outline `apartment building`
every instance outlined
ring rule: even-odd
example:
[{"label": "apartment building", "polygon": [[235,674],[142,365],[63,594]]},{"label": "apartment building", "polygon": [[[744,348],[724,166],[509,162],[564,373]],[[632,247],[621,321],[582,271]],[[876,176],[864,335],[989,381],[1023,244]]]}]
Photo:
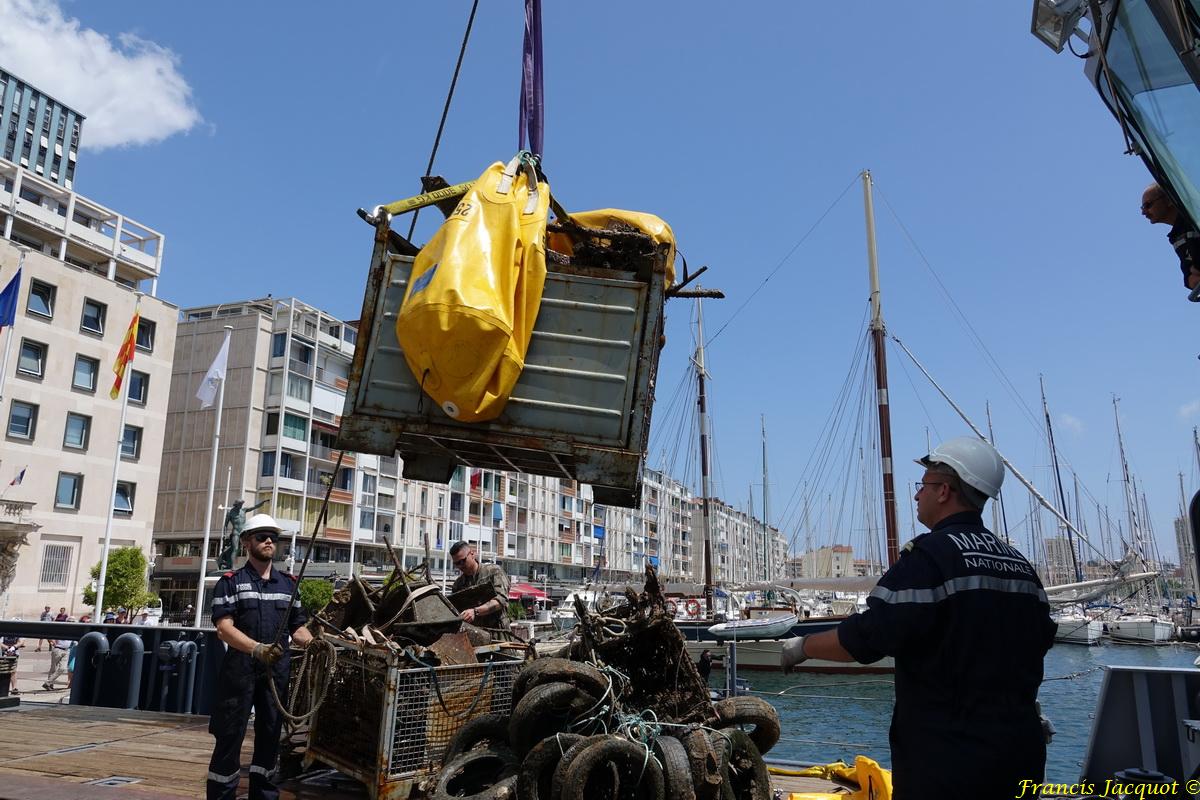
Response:
[{"label": "apartment building", "polygon": [[[305,557],[327,493],[329,498],[325,521],[314,541],[307,576],[348,575],[352,561],[358,573],[381,574],[391,563],[383,540],[399,542],[407,531],[432,530],[434,507],[446,508],[446,488],[400,483],[398,459],[336,451],[334,446],[356,341],[356,327],[296,298],[277,299],[270,297],[184,309],[177,337],[156,521],[154,585],[169,612],[176,612],[195,600],[203,554],[205,575],[216,571],[226,511],[238,500],[274,517],[286,533],[277,554],[282,567],[289,567]],[[226,325],[233,328],[225,383],[208,551],[202,554],[217,406],[202,410],[196,392],[224,339]]]},{"label": "apartment building", "polygon": [[[23,516],[36,530],[16,552],[18,564],[13,582],[0,601],[0,615],[30,618],[49,605],[78,615],[83,612],[82,589],[90,583],[90,567],[99,562],[110,509],[113,513],[111,547],[137,546],[149,553],[157,496],[158,472],[165,426],[178,309],[153,296],[161,264],[162,238],[156,233],[140,240],[137,259],[123,249],[121,230],[112,228],[103,242],[100,232],[72,220],[63,207],[38,206],[38,213],[29,213],[33,202],[0,190],[0,215],[5,237],[0,243],[0,285],[6,285],[16,271],[22,249],[26,250],[15,322],[0,391],[5,428],[0,461],[4,501],[30,504]],[[109,399],[115,359],[138,300],[135,289],[150,292],[141,298],[135,357],[125,380],[129,397],[125,423],[121,426],[121,399]],[[0,175],[8,175],[4,187],[15,180],[42,187],[41,182],[7,162],[0,162]],[[69,191],[65,209],[99,207]],[[113,472],[119,446],[120,452],[114,501]],[[7,485],[24,468],[21,484]],[[0,344],[9,345],[6,330]]]},{"label": "apartment building", "polygon": [[854,576],[858,574],[853,547],[848,545],[827,545],[805,553],[802,557],[803,563],[804,577],[825,578]]},{"label": "apartment building", "polygon": [[0,156],[68,190],[72,189],[84,116],[52,97],[43,93],[0,67],[0,131],[4,131],[4,139],[0,141]]},{"label": "apartment building", "polygon": [[[751,514],[714,498],[710,502],[710,537],[712,557],[712,578],[714,582],[729,583],[742,583],[786,578],[789,570],[786,538],[776,529],[765,525]],[[690,519],[691,535],[699,552],[703,547],[703,521],[702,500],[695,499],[695,509]],[[703,580],[703,558],[700,554],[692,561],[694,580]],[[771,554],[769,565],[763,554],[769,550]]]}]

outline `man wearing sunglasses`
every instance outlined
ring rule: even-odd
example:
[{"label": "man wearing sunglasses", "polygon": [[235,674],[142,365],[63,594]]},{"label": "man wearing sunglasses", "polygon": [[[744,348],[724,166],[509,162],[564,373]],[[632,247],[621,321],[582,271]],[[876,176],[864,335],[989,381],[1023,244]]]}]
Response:
[{"label": "man wearing sunglasses", "polygon": [[450,553],[453,564],[461,573],[452,586],[452,592],[457,592],[484,583],[489,583],[496,595],[483,604],[462,611],[459,616],[466,622],[481,627],[509,632],[509,620],[507,611],[509,584],[507,575],[498,564],[480,564],[473,547],[464,541],[458,541],[451,546]]},{"label": "man wearing sunglasses", "polygon": [[1185,285],[1188,289],[1196,289],[1200,284],[1200,235],[1186,214],[1181,213],[1168,194],[1156,183],[1147,187],[1142,196],[1141,213],[1152,224],[1164,223],[1172,225],[1167,237],[1178,255]]},{"label": "man wearing sunglasses", "polygon": [[225,572],[216,584],[211,615],[219,639],[228,646],[219,672],[217,693],[208,729],[216,739],[207,777],[206,792],[207,800],[235,800],[240,776],[240,752],[252,706],[255,712],[255,738],[249,778],[250,800],[276,800],[280,794],[270,778],[275,766],[283,719],[269,685],[273,680],[281,703],[287,703],[289,653],[288,633],[292,642],[303,647],[311,641],[312,635],[304,626],[307,620],[298,596],[292,597],[297,578],[274,568],[273,563],[281,530],[271,516],[257,513],[248,520],[239,538],[248,558],[241,569]]},{"label": "man wearing sunglasses", "polygon": [[1013,798],[1022,794],[1022,781],[1042,783],[1047,747],[1036,703],[1045,654],[1051,646],[1056,628],[1040,579],[1022,553],[985,528],[981,513],[988,498],[998,497],[1005,469],[999,454],[982,438],[962,437],[945,442],[916,462],[926,468],[916,491],[917,519],[931,530],[909,542],[867,599],[867,611],[848,618],[832,630],[785,641],[780,662],[785,671],[808,659],[869,663],[891,655],[895,661],[895,702],[890,734],[895,800],[936,797]]}]

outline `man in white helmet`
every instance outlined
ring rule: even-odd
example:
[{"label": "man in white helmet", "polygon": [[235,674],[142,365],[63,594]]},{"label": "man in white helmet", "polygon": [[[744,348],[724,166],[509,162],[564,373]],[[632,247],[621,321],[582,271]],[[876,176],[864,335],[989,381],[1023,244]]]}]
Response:
[{"label": "man in white helmet", "polygon": [[916,491],[917,517],[931,531],[910,541],[867,599],[867,611],[851,616],[833,630],[786,641],[780,660],[785,671],[808,659],[869,663],[891,655],[895,661],[895,704],[890,732],[895,800],[935,797],[1010,798],[1021,795],[1021,780],[1041,783],[1045,765],[1045,740],[1035,702],[1043,674],[1043,660],[1056,632],[1042,584],[1023,554],[987,530],[980,515],[988,498],[998,496],[1005,470],[998,453],[981,438],[963,437],[947,441],[916,462],[926,468]]},{"label": "man in white helmet", "polygon": [[[305,627],[306,618],[298,596],[292,597],[297,578],[275,569],[272,564],[281,530],[271,516],[258,513],[247,520],[240,538],[248,559],[241,569],[225,572],[216,584],[211,615],[220,640],[228,646],[219,672],[217,696],[212,705],[209,729],[216,739],[207,777],[206,792],[207,800],[235,800],[240,777],[240,752],[252,706],[255,712],[255,738],[249,778],[249,800],[276,800],[280,794],[270,778],[275,766],[283,720],[269,684],[274,681],[280,702],[287,703],[288,675],[288,634],[293,642],[304,647],[313,637]],[[280,642],[275,639],[282,625],[284,629]]]}]

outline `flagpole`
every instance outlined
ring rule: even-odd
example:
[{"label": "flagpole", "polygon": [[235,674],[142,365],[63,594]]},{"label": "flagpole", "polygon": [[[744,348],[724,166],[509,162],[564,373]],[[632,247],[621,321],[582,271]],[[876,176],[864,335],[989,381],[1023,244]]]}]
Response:
[{"label": "flagpole", "polygon": [[[194,627],[200,627],[204,600],[204,580],[206,576],[207,556],[210,539],[217,467],[224,394],[226,380],[227,362],[220,375],[215,418],[209,481],[205,511],[203,544],[201,553],[195,609]],[[218,354],[219,359],[221,350],[227,353],[233,326],[225,325],[225,339]]]},{"label": "flagpole", "polygon": [[[11,346],[15,331],[15,319],[12,325],[9,325],[4,344],[4,349],[2,363],[0,367],[0,401],[2,401],[4,396],[4,386],[8,373]],[[23,267],[23,265],[28,248],[18,245],[19,253],[18,268],[16,276],[20,277]],[[20,288],[18,285],[17,289],[19,297]]]},{"label": "flagpole", "polygon": [[[111,542],[111,535],[115,512],[115,504],[122,453],[130,384],[132,380],[127,380],[130,367],[127,361],[122,377],[122,401],[112,479],[100,565],[100,574],[96,594],[95,621],[103,621],[103,603],[107,570],[107,563]],[[143,293],[137,290],[134,315],[138,316]]]}]

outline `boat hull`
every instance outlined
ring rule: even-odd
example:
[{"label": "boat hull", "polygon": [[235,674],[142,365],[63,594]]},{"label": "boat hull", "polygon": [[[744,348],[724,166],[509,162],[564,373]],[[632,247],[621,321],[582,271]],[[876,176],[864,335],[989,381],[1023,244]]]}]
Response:
[{"label": "boat hull", "polygon": [[[737,670],[776,671],[780,670],[780,655],[784,639],[764,639],[760,640],[738,640],[736,644]],[[805,673],[849,674],[893,674],[895,669],[893,660],[889,657],[871,664],[834,662],[811,659],[794,668],[794,672]],[[709,649],[713,655],[723,659],[728,642],[689,640],[686,645],[689,656],[695,661],[703,650]]]},{"label": "boat hull", "polygon": [[1061,643],[1078,644],[1090,646],[1101,644],[1104,627],[1102,621],[1079,618],[1060,618],[1055,620],[1058,626],[1055,641]]},{"label": "boat hull", "polygon": [[1174,634],[1174,627],[1172,623],[1163,620],[1153,619],[1120,619],[1108,622],[1108,632],[1115,641],[1122,641],[1152,643],[1162,643],[1170,641]]}]

